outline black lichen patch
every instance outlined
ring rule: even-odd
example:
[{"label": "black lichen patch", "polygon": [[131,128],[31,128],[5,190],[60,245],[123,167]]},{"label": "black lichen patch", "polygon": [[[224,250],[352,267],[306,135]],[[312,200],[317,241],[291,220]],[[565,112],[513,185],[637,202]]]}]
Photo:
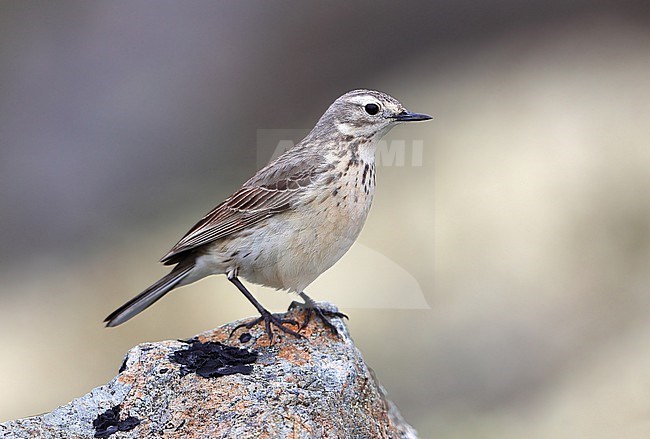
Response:
[{"label": "black lichen patch", "polygon": [[251,340],[252,336],[250,333],[246,332],[240,335],[239,340],[242,343],[247,343]]},{"label": "black lichen patch", "polygon": [[192,372],[202,377],[207,378],[229,375],[238,373],[249,374],[252,372],[252,365],[257,359],[258,354],[256,352],[225,345],[218,342],[211,342],[203,343],[195,339],[189,342],[189,348],[176,351],[170,355],[170,360],[175,362],[181,365],[180,372],[182,377]]},{"label": "black lichen patch", "polygon": [[95,430],[94,438],[107,438],[111,435],[119,431],[127,431],[131,430],[141,423],[137,417],[130,416],[123,420],[119,421],[120,406],[118,405],[99,414],[93,422],[93,426]]}]

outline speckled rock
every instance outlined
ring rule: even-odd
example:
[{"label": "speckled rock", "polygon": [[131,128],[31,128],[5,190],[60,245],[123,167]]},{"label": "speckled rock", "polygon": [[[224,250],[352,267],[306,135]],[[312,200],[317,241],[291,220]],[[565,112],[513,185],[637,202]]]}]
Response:
[{"label": "speckled rock", "polygon": [[[384,391],[354,345],[342,319],[332,318],[341,336],[335,336],[318,321],[312,321],[302,332],[307,338],[299,339],[277,332],[272,346],[259,324],[250,330],[240,329],[229,339],[230,332],[239,322],[234,322],[196,336],[195,341],[200,347],[217,342],[249,351],[252,355],[252,369],[247,365],[228,369],[226,375],[207,378],[201,377],[198,371],[181,374],[181,366],[174,361],[176,351],[188,349],[192,345],[181,341],[165,341],[138,345],[127,353],[121,372],[107,384],[47,414],[0,424],[0,438],[85,438],[100,437],[123,438],[161,437],[186,438],[416,438],[415,431],[405,423],[394,405],[386,399]],[[302,321],[303,312],[288,312],[287,317]]]}]

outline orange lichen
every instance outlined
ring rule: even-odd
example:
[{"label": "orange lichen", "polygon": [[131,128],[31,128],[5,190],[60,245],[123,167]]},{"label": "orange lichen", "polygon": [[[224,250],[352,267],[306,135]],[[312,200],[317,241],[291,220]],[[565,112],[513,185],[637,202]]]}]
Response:
[{"label": "orange lichen", "polygon": [[290,363],[301,366],[307,363],[311,360],[311,355],[307,352],[300,349],[296,346],[288,345],[283,345],[280,349],[277,355],[278,357],[290,362]]}]

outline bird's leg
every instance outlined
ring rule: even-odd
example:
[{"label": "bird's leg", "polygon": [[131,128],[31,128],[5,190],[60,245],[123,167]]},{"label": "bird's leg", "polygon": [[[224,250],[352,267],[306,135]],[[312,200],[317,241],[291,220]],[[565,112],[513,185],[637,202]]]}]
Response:
[{"label": "bird's leg", "polygon": [[301,325],[299,331],[305,328],[311,320],[314,313],[332,333],[336,335],[338,334],[338,330],[327,317],[336,317],[348,319],[348,316],[340,312],[327,310],[319,307],[317,302],[303,292],[298,294],[304,299],[304,303],[294,301],[290,304],[289,309],[290,310],[297,308],[305,309],[305,319]]},{"label": "bird's leg", "polygon": [[260,314],[260,317],[248,323],[244,323],[237,326],[232,330],[230,336],[232,336],[235,331],[241,327],[245,327],[248,329],[263,321],[265,325],[265,330],[272,344],[273,339],[273,333],[271,329],[271,325],[274,325],[284,332],[292,335],[298,338],[302,338],[303,336],[297,332],[287,328],[284,324],[289,324],[298,325],[297,321],[290,319],[285,319],[273,314],[262,306],[245,287],[234,274],[232,275],[228,275],[228,279],[234,284],[255,307]]}]

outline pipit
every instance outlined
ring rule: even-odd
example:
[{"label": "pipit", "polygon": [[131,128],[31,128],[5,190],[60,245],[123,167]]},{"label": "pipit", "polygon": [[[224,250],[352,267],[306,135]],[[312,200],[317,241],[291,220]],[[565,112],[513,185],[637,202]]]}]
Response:
[{"label": "pipit", "polygon": [[[313,312],[334,334],[337,330],[327,317],[343,314],[324,311],[304,292],[305,288],[346,253],[358,236],[366,220],[375,190],[375,152],[378,141],[398,123],[428,120],[432,116],[408,112],[399,101],[382,92],[361,89],[348,92],[336,100],[326,111],[309,134],[300,142],[259,171],[238,190],[201,219],[160,261],[166,265],[174,265],[172,271],[105,318],[106,326],[113,327],[125,322],[151,305],[171,290],[194,282],[210,275],[223,274],[238,288],[260,313],[260,317],[244,325],[249,328],[263,321],[271,342],[273,337],[272,325],[289,334],[300,337],[299,331],[307,325]],[[239,277],[253,283],[299,294],[305,302],[297,305],[306,309],[305,321],[294,331],[285,325],[298,323],[273,314],[263,307],[242,284]]]}]

